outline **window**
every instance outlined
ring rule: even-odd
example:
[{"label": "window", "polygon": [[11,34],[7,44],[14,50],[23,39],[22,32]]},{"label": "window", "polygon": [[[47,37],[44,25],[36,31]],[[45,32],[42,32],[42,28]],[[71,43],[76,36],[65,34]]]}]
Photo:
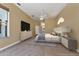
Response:
[{"label": "window", "polygon": [[9,12],[6,8],[1,5],[0,6],[0,38],[7,37],[9,36]]}]

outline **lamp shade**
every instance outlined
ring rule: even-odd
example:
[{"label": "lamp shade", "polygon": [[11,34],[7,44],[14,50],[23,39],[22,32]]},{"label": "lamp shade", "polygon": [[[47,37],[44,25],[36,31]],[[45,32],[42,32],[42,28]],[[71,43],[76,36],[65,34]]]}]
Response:
[{"label": "lamp shade", "polygon": [[60,24],[64,22],[64,18],[63,17],[59,17],[61,18],[59,19],[57,24]]}]

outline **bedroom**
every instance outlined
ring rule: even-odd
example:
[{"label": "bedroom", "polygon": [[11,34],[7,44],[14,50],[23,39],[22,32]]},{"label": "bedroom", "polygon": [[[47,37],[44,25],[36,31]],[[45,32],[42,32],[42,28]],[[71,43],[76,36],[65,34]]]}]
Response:
[{"label": "bedroom", "polygon": [[[1,38],[1,40],[0,40],[0,48],[2,48],[2,49],[7,46],[11,44],[16,42],[19,42],[21,39],[26,38],[27,30],[24,31],[24,32],[22,32],[20,31],[21,29],[20,29],[21,27],[20,26],[21,25],[21,21],[23,21],[27,23],[30,24],[30,30],[28,31],[28,33],[32,33],[27,36],[33,35],[33,36],[36,36],[36,34],[38,34],[37,37],[40,33],[43,33],[44,34],[47,33],[46,37],[47,37],[47,40],[49,39],[51,39],[49,40],[51,42],[51,40],[52,38],[55,37],[57,40],[54,40],[54,42],[59,42],[60,43],[61,40],[59,40],[59,36],[61,36],[61,32],[63,31],[61,29],[63,29],[63,27],[66,32],[63,33],[62,36],[63,36],[63,34],[66,36],[67,36],[67,34],[70,35],[72,37],[76,38],[74,39],[74,42],[76,40],[77,41],[77,45],[76,45],[76,43],[73,44],[72,46],[72,42],[70,41],[69,42],[71,42],[70,47],[67,45],[68,43],[67,43],[67,40],[64,40],[65,42],[62,42],[62,44],[68,48],[69,47],[69,49],[73,49],[74,50],[74,48],[76,49],[77,52],[79,52],[79,36],[78,35],[79,35],[78,31],[79,32],[78,23],[79,23],[79,20],[78,19],[79,17],[78,16],[79,15],[79,11],[78,10],[79,10],[79,4],[76,3],[76,4],[75,3],[66,4],[66,3],[64,3],[62,4],[62,3],[55,3],[56,4],[48,3],[48,4],[31,4],[30,2],[28,5],[26,2],[25,4],[21,3],[21,5],[25,5],[25,6],[22,6],[22,9],[24,9],[24,10],[21,10],[20,6],[16,6],[16,4],[10,4],[8,3],[6,4],[5,3],[0,5],[6,6],[7,8],[9,8],[10,11],[10,37],[7,37],[7,38]],[[29,41],[28,40],[24,41],[25,43],[22,43],[22,44],[25,44],[21,46],[19,44],[18,49],[21,48],[21,49],[27,49],[23,52],[25,54],[21,54],[21,55],[34,55],[34,52],[38,52],[38,53],[36,53],[35,55],[54,55],[53,53],[54,52],[54,49],[53,52],[51,52],[53,48],[51,50],[51,47],[49,48],[49,46],[48,47],[45,47],[46,45],[44,47],[43,46],[40,46],[41,48],[39,48],[40,47],[35,44],[33,46],[32,44],[29,44]],[[15,46],[15,48],[12,48],[13,50],[10,50],[10,51],[8,50],[9,53],[8,54],[6,53],[7,51],[1,52],[1,53],[4,53],[0,55],[11,55],[10,53],[12,53],[12,55],[20,55],[20,53],[19,52],[21,52],[22,53],[21,50],[18,50],[18,51],[14,52],[14,54],[13,53],[12,51],[16,49],[17,50],[17,48],[16,48],[17,46]],[[69,52],[70,54],[69,55],[78,55],[78,54],[75,54],[73,52],[70,52],[66,49],[65,51],[66,51],[65,53],[67,53],[67,54],[64,54],[64,51],[62,50],[62,52],[61,52],[61,50],[59,51],[60,53],[59,54],[57,52],[55,52],[56,53],[55,55],[63,55],[64,54],[64,55],[68,55],[68,53],[67,52]],[[37,25],[40,26],[41,24],[42,28],[36,31],[35,29],[35,26],[37,26]],[[35,48],[38,48],[29,53],[29,54],[27,54],[28,51],[26,51],[26,50],[29,50],[29,51]],[[64,19],[64,21],[63,22],[60,22],[60,24],[58,22],[60,19]],[[45,50],[45,53],[47,53],[47,54],[43,54],[42,51],[44,51]],[[42,21],[39,20],[33,20],[33,19],[41,19]],[[46,17],[44,19],[46,19],[46,20],[42,20],[43,19],[43,16]],[[50,34],[52,34],[52,35],[56,35],[52,37]],[[42,8],[46,7],[45,9],[42,9]],[[25,11],[27,11],[27,12],[23,12],[25,10]],[[27,5],[27,7],[25,8],[26,5]],[[43,16],[40,16],[40,15],[43,15]],[[40,30],[40,33],[38,32]],[[73,48],[73,45],[74,45],[74,48]],[[53,8],[51,9],[51,7]],[[33,9],[31,9],[32,7]],[[35,10],[37,10],[36,12]],[[28,13],[30,13],[29,15]],[[31,14],[31,16],[29,16]],[[31,17],[33,17],[32,19]],[[74,26],[74,24],[76,25]],[[32,32],[30,32],[32,30]],[[28,43],[26,44],[26,42]],[[63,54],[61,54],[63,52]],[[24,46],[24,47],[21,47]],[[35,47],[32,47],[35,46]],[[31,48],[31,49],[28,49]],[[41,52],[40,49],[41,49]],[[53,5],[51,6],[51,5]],[[28,7],[28,6],[30,6]],[[40,6],[38,7],[38,6]],[[54,7],[56,7],[54,8]],[[28,9],[26,10],[26,9]],[[33,10],[33,9],[35,9]],[[50,13],[48,14],[48,13]],[[54,18],[54,17],[56,17]],[[56,33],[56,32],[58,32]],[[47,41],[47,42],[49,42]],[[41,45],[39,44],[39,45]],[[57,47],[59,47],[57,46]],[[28,47],[30,47],[28,48]],[[47,48],[45,49],[45,48]],[[44,49],[42,50],[42,49]],[[25,52],[26,51],[26,53]],[[18,5],[18,4],[17,4]],[[19,4],[20,5],[20,4]],[[42,5],[42,6],[41,5]],[[25,8],[25,9],[24,8]],[[38,10],[39,9],[39,10]],[[39,13],[38,12],[39,12]],[[40,17],[39,16],[40,16]],[[75,22],[75,23],[74,23]],[[42,30],[42,31],[41,31]],[[37,32],[37,33],[36,33]],[[39,34],[38,33],[39,33]],[[65,35],[66,34],[66,35]],[[23,36],[22,35],[23,35]],[[42,36],[42,35],[41,35]],[[22,36],[22,37],[21,36]],[[47,37],[48,36],[48,37]],[[56,36],[56,37],[55,37]],[[45,40],[44,40],[45,41]],[[73,41],[73,40],[72,40]],[[66,42],[66,43],[65,42]],[[77,46],[77,47],[76,47]],[[62,47],[63,48],[63,47]],[[60,48],[61,49],[61,48]],[[39,51],[38,51],[39,50]],[[56,50],[55,51],[56,51]],[[66,50],[67,50],[67,51]],[[32,52],[33,52],[33,53]],[[18,54],[19,53],[19,54]],[[32,53],[32,54],[31,53]]]}]

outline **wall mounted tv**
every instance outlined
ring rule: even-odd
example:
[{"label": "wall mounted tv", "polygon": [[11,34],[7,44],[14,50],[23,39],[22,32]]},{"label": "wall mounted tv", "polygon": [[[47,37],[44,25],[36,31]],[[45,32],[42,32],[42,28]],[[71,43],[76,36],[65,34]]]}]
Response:
[{"label": "wall mounted tv", "polygon": [[21,22],[21,31],[26,31],[24,30],[29,31],[30,29],[30,24],[26,22],[22,21]]}]

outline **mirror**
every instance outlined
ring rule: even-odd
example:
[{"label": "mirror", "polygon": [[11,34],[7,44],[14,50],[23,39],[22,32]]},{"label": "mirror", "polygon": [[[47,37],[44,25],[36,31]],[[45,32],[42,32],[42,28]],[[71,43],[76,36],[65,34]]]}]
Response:
[{"label": "mirror", "polygon": [[9,12],[10,11],[6,10],[6,8],[4,8],[1,4],[0,7],[0,38],[9,37]]}]

